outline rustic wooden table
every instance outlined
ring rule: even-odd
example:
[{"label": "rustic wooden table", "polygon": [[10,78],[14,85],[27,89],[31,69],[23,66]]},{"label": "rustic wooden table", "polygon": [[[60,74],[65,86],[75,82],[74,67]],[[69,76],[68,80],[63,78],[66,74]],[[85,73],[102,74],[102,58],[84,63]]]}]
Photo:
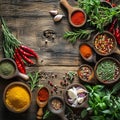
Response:
[{"label": "rustic wooden table", "polygon": [[[10,30],[17,38],[20,41],[25,45],[35,50],[35,51],[40,57],[38,66],[28,67],[27,68],[27,72],[31,72],[36,71],[44,72],[44,79],[40,80],[40,84],[45,84],[49,81],[47,80],[52,80],[55,86],[56,85],[57,86],[59,90],[64,90],[60,85],[60,80],[62,80],[64,75],[69,71],[74,71],[76,72],[82,62],[82,60],[79,54],[79,46],[80,42],[79,40],[73,45],[67,41],[63,39],[63,35],[65,31],[71,29],[69,24],[67,18],[66,10],[60,5],[59,0],[0,0],[0,14],[5,20]],[[0,120],[35,120],[38,107],[36,103],[36,91],[38,90],[34,90],[33,95],[31,106],[27,111],[21,114],[15,114],[8,111],[5,107],[2,100],[2,97],[5,86],[9,83],[13,81],[14,80],[6,81],[1,79],[0,82],[0,98],[1,96],[0,103]],[[50,10],[58,10],[60,14],[65,14],[65,16],[62,21],[58,22],[59,23],[54,23],[53,18],[49,13]],[[44,31],[48,30],[53,30],[55,33],[54,38],[45,38],[44,33]],[[2,36],[0,31],[1,40],[0,38],[0,58],[3,58],[2,45]],[[69,2],[73,7],[77,4],[75,0],[69,0]],[[75,82],[79,82],[79,80],[77,76],[74,81]],[[57,95],[62,95],[62,93],[53,93]],[[58,77],[53,78],[53,75],[55,75]],[[51,120],[57,119],[55,118],[51,118]],[[48,88],[52,89],[49,85]],[[47,43],[46,45],[46,41],[47,39]]]}]

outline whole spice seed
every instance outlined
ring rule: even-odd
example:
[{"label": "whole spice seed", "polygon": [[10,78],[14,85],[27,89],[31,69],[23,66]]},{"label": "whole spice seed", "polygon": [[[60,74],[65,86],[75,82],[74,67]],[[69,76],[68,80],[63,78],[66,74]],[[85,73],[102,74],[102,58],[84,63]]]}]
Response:
[{"label": "whole spice seed", "polygon": [[105,55],[110,53],[114,48],[114,40],[111,36],[110,38],[107,34],[102,34],[98,35],[95,39],[94,44],[95,47],[98,52]]}]

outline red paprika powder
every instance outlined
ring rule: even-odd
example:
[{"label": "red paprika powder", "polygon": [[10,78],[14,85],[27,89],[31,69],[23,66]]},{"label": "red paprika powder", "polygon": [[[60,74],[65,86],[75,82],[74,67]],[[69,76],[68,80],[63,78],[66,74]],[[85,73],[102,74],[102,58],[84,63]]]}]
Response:
[{"label": "red paprika powder", "polygon": [[40,89],[38,93],[38,99],[42,102],[46,101],[46,99],[47,101],[49,97],[49,93],[47,88],[44,87]]},{"label": "red paprika powder", "polygon": [[77,11],[73,13],[71,17],[71,20],[74,25],[80,25],[84,23],[85,19],[85,14],[81,11]]}]

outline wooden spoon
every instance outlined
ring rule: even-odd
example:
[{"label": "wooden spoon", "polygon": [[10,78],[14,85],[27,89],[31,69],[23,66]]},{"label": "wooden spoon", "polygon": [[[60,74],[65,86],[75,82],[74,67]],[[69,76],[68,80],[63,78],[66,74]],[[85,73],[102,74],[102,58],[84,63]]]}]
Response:
[{"label": "wooden spoon", "polygon": [[37,119],[42,119],[43,113],[43,108],[47,105],[48,101],[49,100],[45,100],[47,101],[41,102],[38,98],[37,96],[37,103],[39,107],[39,109],[37,113]]},{"label": "wooden spoon", "polygon": [[[70,23],[73,27],[82,27],[86,22],[86,14],[82,9],[73,7],[72,6],[68,4],[67,0],[60,0],[60,3],[67,9],[68,13],[68,19]],[[84,15],[85,20],[84,21],[83,23],[78,25],[74,24],[71,20],[71,16],[72,16],[74,12],[77,12],[75,11],[79,11],[83,13]]]}]

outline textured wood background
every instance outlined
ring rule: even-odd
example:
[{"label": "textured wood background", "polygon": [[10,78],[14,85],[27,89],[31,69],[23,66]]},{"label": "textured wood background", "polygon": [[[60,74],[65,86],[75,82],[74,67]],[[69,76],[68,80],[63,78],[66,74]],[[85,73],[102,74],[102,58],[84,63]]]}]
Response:
[{"label": "textured wood background", "polygon": [[[82,62],[82,60],[80,56],[79,55],[79,47],[80,41],[78,40],[75,45],[73,45],[67,41],[63,39],[63,33],[68,30],[71,29],[67,19],[67,14],[65,9],[60,5],[59,0],[0,0],[0,14],[5,20],[10,30],[17,38],[20,41],[25,45],[28,46],[33,49],[38,53],[40,57],[38,66],[31,67],[27,67],[27,72],[39,70],[51,75],[53,74],[57,75],[57,78],[53,79],[52,79],[55,85],[57,85],[61,90],[60,81],[66,72],[70,71],[74,71],[76,72]],[[28,111],[24,113],[17,115],[19,114],[14,114],[8,111],[3,104],[2,98],[2,94],[6,85],[12,81],[13,80],[7,81],[3,81],[1,78],[0,87],[0,98],[1,96],[0,105],[0,120],[35,120],[36,118],[36,113],[38,108],[36,104],[36,89],[33,93],[33,98],[31,106]],[[50,10],[58,10],[60,14],[65,14],[65,16],[62,21],[58,23],[54,23],[53,18],[49,13]],[[45,43],[46,39],[43,33],[46,30],[53,30],[56,34],[56,36],[54,40],[48,39],[48,43],[46,45]],[[4,57],[3,56],[2,47],[2,39],[1,30],[0,33],[1,38],[0,43],[0,58]],[[69,2],[72,6],[76,6],[76,4],[77,4],[75,0],[69,0]],[[45,83],[50,79],[52,78],[48,77],[47,80],[41,81],[39,82],[43,84]],[[75,81],[77,82],[79,81],[77,77],[76,77]],[[116,0],[116,3],[120,1]],[[51,118],[53,119],[51,120],[55,119],[57,118]],[[43,60],[42,64],[41,60]]]}]

